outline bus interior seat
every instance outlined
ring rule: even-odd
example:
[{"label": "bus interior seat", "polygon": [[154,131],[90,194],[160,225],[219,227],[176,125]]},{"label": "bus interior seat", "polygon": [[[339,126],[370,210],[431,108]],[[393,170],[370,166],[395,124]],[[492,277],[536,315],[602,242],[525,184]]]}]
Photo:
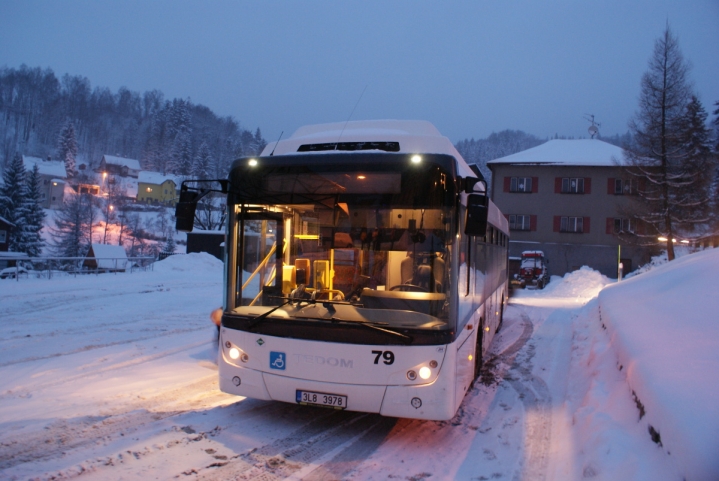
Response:
[{"label": "bus interior seat", "polygon": [[[402,284],[412,284],[427,289],[428,292],[443,292],[445,269],[445,261],[436,255],[426,256],[418,258],[410,255],[401,262],[400,268]],[[432,275],[434,278],[434,285],[431,285]]]}]

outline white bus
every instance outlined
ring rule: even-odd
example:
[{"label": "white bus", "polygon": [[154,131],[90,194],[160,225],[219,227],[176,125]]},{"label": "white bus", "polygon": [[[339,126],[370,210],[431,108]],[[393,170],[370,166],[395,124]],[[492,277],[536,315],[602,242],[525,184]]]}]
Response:
[{"label": "white bus", "polygon": [[[478,169],[469,167],[450,142],[426,121],[358,121],[302,127],[288,139],[269,144],[260,156],[235,160],[227,180],[218,181],[227,195],[228,216],[225,249],[225,296],[219,335],[219,383],[221,391],[252,398],[375,413],[396,417],[442,420],[451,419],[478,374],[482,358],[501,322],[508,291],[508,222],[486,195],[486,185]],[[203,182],[183,182],[177,214],[178,230],[191,230],[195,205],[208,190]]]}]

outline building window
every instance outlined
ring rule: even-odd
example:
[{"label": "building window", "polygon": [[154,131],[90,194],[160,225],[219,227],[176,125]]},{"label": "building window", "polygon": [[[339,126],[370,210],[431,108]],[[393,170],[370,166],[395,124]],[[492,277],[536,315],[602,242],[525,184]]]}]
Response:
[{"label": "building window", "polygon": [[570,193],[581,194],[585,193],[585,178],[562,178],[562,182],[561,193]]},{"label": "building window", "polygon": [[146,190],[146,192],[150,193],[152,192],[152,188],[151,187],[147,187]]},{"label": "building window", "polygon": [[625,233],[634,233],[634,223],[631,219],[623,218],[614,218],[614,234]]},{"label": "building window", "polygon": [[[536,220],[536,216],[524,215],[508,215],[509,226],[510,230],[519,231],[526,231],[535,230],[533,224],[536,224]],[[533,216],[535,219],[532,219]]]},{"label": "building window", "polygon": [[636,186],[636,181],[634,180],[615,179],[615,183],[614,194],[619,195],[629,195],[636,194],[637,189]]},{"label": "building window", "polygon": [[7,243],[7,231],[5,230],[0,230],[0,243]]},{"label": "building window", "polygon": [[566,217],[562,216],[560,223],[560,232],[584,233],[584,226],[583,217]]},{"label": "building window", "polygon": [[532,177],[512,177],[510,181],[510,192],[519,192],[532,193]]}]

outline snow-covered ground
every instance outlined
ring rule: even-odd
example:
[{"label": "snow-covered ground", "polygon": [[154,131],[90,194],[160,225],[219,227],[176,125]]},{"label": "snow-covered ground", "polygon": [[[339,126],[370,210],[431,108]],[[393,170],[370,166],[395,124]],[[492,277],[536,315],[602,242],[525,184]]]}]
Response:
[{"label": "snow-covered ground", "polygon": [[[543,291],[520,291],[512,298],[480,379],[465,399],[456,417],[448,422],[428,422],[238,398],[217,391],[215,333],[207,315],[221,303],[222,265],[207,254],[177,255],[155,264],[155,271],[45,279],[0,280],[0,479],[318,479],[615,480],[673,480],[718,479],[719,428],[718,409],[719,336],[711,273],[719,270],[719,250],[686,257],[616,285],[588,267],[553,280]],[[649,427],[660,436],[661,444],[653,442]]]}]

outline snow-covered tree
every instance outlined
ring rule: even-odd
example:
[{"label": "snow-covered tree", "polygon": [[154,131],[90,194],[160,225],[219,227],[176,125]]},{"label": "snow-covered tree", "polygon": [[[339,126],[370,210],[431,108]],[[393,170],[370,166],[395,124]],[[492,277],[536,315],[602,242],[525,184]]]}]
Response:
[{"label": "snow-covered tree", "polygon": [[210,178],[211,169],[214,163],[212,157],[210,150],[206,142],[203,141],[198,150],[198,152],[194,162],[191,174],[194,179],[206,179]]},{"label": "snow-covered tree", "polygon": [[163,248],[163,252],[172,253],[174,253],[177,245],[173,234],[174,234],[172,230],[167,230],[166,240]]},{"label": "snow-covered tree", "polygon": [[189,176],[191,172],[193,159],[190,133],[188,129],[183,128],[178,133],[173,143],[171,152],[172,166],[172,172],[178,175],[185,176]]},{"label": "snow-covered tree", "polygon": [[85,255],[92,241],[92,230],[95,216],[93,203],[90,195],[82,194],[70,194],[66,196],[62,208],[55,211],[54,227],[49,227],[49,232],[51,236],[50,246],[56,255],[67,257],[77,257]]},{"label": "snow-covered tree", "polygon": [[692,93],[687,77],[688,67],[679,48],[678,42],[668,25],[662,36],[656,40],[648,71],[642,77],[638,112],[630,122],[629,127],[634,139],[633,147],[625,151],[627,172],[638,181],[638,207],[633,216],[645,226],[644,241],[653,242],[659,236],[666,237],[667,258],[671,260],[675,259],[673,240],[685,225],[706,222],[705,214],[698,208],[703,201],[688,193],[693,189],[700,189],[699,198],[706,194],[700,191],[705,183],[702,177],[707,173],[697,171],[698,162],[691,138],[701,115],[696,103],[692,101]]},{"label": "snow-covered tree", "polygon": [[18,153],[13,158],[9,165],[3,170],[3,184],[0,188],[0,216],[15,225],[8,247],[10,251],[17,251],[21,244],[20,228],[25,222],[22,209],[27,197],[26,173],[23,162],[22,156]]},{"label": "snow-covered tree", "polygon": [[78,146],[76,137],[74,124],[68,119],[60,133],[58,140],[58,156],[65,164],[65,166],[68,177],[73,177],[77,175],[76,164],[76,158],[78,151]]},{"label": "snow-covered tree", "polygon": [[21,245],[18,250],[27,254],[32,257],[36,257],[41,255],[45,243],[41,235],[41,231],[44,225],[45,213],[41,205],[40,178],[38,165],[34,165],[32,170],[27,174],[26,181],[26,193],[25,200],[22,206],[22,216],[24,220],[23,224],[20,228],[20,239]]}]

